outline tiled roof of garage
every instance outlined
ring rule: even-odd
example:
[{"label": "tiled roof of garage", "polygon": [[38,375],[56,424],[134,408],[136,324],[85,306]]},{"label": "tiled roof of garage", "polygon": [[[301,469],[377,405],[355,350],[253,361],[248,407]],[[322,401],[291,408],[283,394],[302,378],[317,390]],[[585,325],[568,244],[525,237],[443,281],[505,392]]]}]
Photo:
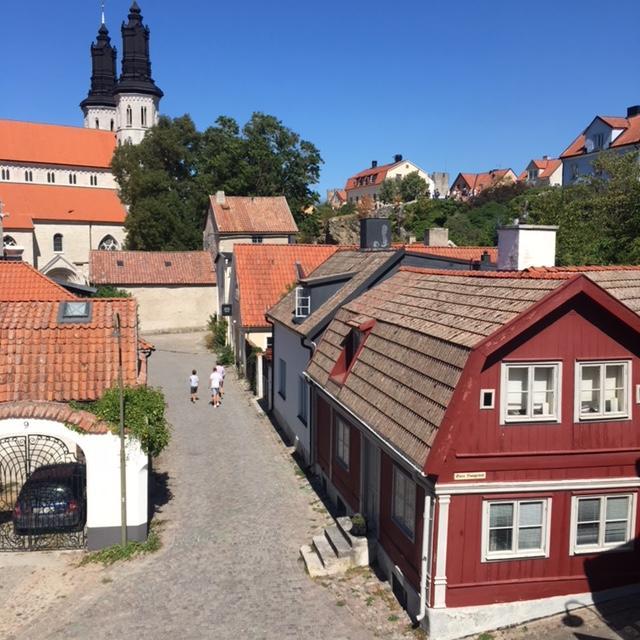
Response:
[{"label": "tiled roof of garage", "polygon": [[91,320],[86,323],[60,323],[58,319],[59,307],[65,302],[7,302],[0,305],[0,402],[28,400],[33,401],[78,401],[95,400],[117,381],[118,365],[117,339],[114,335],[114,313],[118,313],[120,317],[124,384],[131,385],[137,384],[138,347],[137,332],[137,305],[134,299],[91,299]]},{"label": "tiled roof of garage", "polygon": [[17,401],[19,402],[10,402],[0,403],[0,420],[9,419],[37,419],[48,420],[70,424],[90,434],[101,434],[109,432],[109,425],[91,413],[84,411],[72,409],[68,404],[61,403],[45,402]]},{"label": "tiled roof of garage", "polygon": [[0,261],[0,301],[4,302],[13,301],[35,301],[70,300],[75,298],[70,292],[38,271],[30,265],[21,261]]},{"label": "tiled roof of garage", "polygon": [[216,285],[216,274],[211,254],[206,251],[182,251],[166,252],[144,251],[93,251],[90,255],[90,281],[97,285]]}]

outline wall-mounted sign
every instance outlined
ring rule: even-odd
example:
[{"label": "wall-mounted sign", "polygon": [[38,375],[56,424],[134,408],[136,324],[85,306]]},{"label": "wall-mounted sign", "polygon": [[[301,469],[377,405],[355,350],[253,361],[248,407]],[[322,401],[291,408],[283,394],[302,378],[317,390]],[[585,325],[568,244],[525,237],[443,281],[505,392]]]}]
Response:
[{"label": "wall-mounted sign", "polygon": [[231,316],[232,314],[232,305],[230,304],[223,304],[221,308],[221,312],[223,317],[226,316]]},{"label": "wall-mounted sign", "polygon": [[486,472],[464,472],[460,473],[454,473],[454,480],[481,480],[486,479]]}]

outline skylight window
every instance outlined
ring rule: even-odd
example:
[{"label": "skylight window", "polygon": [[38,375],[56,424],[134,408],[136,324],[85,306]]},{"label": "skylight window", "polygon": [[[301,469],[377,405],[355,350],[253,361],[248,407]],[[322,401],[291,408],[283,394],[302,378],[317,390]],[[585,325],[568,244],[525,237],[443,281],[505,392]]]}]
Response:
[{"label": "skylight window", "polygon": [[65,301],[60,303],[58,318],[58,321],[62,323],[86,323],[90,321],[91,317],[91,302],[83,300],[79,300],[77,301]]},{"label": "skylight window", "polygon": [[124,267],[124,261],[122,260],[116,260],[116,263],[118,267]]},{"label": "skylight window", "polygon": [[164,267],[168,267],[172,266],[172,262],[168,260],[164,261]]}]

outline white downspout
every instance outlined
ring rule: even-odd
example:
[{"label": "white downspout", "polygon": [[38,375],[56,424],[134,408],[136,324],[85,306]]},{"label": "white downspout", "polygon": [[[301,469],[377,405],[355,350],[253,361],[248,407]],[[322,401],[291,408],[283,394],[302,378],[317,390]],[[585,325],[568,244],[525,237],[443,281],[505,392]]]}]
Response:
[{"label": "white downspout", "polygon": [[430,526],[431,514],[431,497],[425,491],[423,519],[422,546],[421,568],[420,587],[420,606],[418,615],[415,620],[419,622],[423,620],[426,614],[427,601],[426,594],[426,588],[428,568],[429,552],[429,546],[431,543],[431,530]]}]

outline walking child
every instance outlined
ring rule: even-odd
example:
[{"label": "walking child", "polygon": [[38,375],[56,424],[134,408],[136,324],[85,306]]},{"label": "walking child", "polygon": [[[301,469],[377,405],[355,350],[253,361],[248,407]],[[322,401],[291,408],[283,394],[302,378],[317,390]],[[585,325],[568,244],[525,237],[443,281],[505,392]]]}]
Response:
[{"label": "walking child", "polygon": [[199,399],[197,395],[199,383],[199,378],[195,369],[194,369],[189,379],[190,389],[191,399],[190,397],[192,403]]},{"label": "walking child", "polygon": [[225,369],[223,365],[217,362],[216,363],[216,368],[220,375],[220,399],[223,399],[224,395],[224,383],[225,373],[226,375]]},{"label": "walking child", "polygon": [[210,376],[211,398],[211,404],[215,407],[220,407],[220,386],[221,376],[215,365],[212,372]]}]

